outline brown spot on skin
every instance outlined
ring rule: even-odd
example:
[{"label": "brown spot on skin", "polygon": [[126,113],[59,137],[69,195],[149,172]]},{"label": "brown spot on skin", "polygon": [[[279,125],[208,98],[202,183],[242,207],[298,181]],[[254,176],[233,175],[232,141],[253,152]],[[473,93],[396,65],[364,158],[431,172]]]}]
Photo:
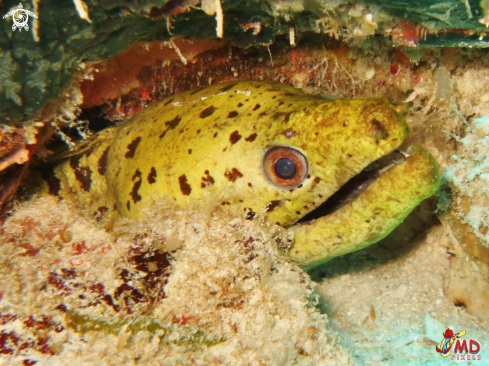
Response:
[{"label": "brown spot on skin", "polygon": [[252,183],[249,182],[248,185],[250,187],[252,187]]},{"label": "brown spot on skin", "polygon": [[323,195],[319,194],[318,193],[319,198],[323,198]]},{"label": "brown spot on skin", "polygon": [[87,167],[80,166],[80,159],[81,159],[83,155],[79,155],[70,159],[70,166],[73,168],[76,180],[80,183],[82,189],[88,192],[90,190],[91,184],[91,170]]},{"label": "brown spot on skin", "polygon": [[318,183],[322,180],[318,177],[315,177],[314,180],[315,183]]},{"label": "brown spot on skin", "polygon": [[282,116],[284,115],[284,112],[276,112],[270,117],[274,120],[277,120]]},{"label": "brown spot on skin", "polygon": [[237,85],[238,84],[235,83],[228,85],[220,89],[221,92],[225,92],[231,89]]},{"label": "brown spot on skin", "polygon": [[135,173],[133,174],[132,178],[133,182],[136,178],[140,178],[142,175],[141,171],[138,170],[140,169],[136,169]]},{"label": "brown spot on skin", "polygon": [[42,177],[46,182],[48,186],[48,191],[50,195],[59,196],[60,191],[61,189],[61,180],[56,177],[55,174],[53,167],[45,168],[39,171]]},{"label": "brown spot on skin", "polygon": [[200,134],[201,130],[199,128],[196,133],[199,134]]},{"label": "brown spot on skin", "polygon": [[178,179],[179,181],[180,189],[183,195],[190,195],[191,191],[191,186],[189,185],[186,177],[184,173],[183,176],[182,174]]},{"label": "brown spot on skin", "polygon": [[300,211],[296,211],[297,216],[298,215],[301,215],[301,212]]},{"label": "brown spot on skin", "polygon": [[226,201],[225,201],[221,202],[222,207],[223,206],[228,205],[230,205],[230,203]]},{"label": "brown spot on skin", "polygon": [[108,152],[109,148],[107,147],[101,156],[98,161],[98,171],[101,176],[105,175],[107,162]]},{"label": "brown spot on skin", "polygon": [[239,102],[241,103],[238,103],[237,107],[239,108],[243,106],[243,103]]},{"label": "brown spot on skin", "polygon": [[312,178],[311,177],[311,175],[309,174],[305,177],[308,179]]},{"label": "brown spot on skin", "polygon": [[254,111],[258,110],[261,106],[260,104],[256,104],[252,110]]},{"label": "brown spot on skin", "polygon": [[228,114],[227,118],[234,118],[238,116],[238,112],[236,111],[232,111]]},{"label": "brown spot on skin", "polygon": [[232,144],[234,145],[236,143],[240,140],[242,136],[240,135],[238,131],[233,131],[235,132],[232,132],[229,139],[231,143]]},{"label": "brown spot on skin", "polygon": [[130,201],[128,200],[126,204],[127,209],[130,211]]},{"label": "brown spot on skin", "polygon": [[252,134],[246,138],[244,139],[249,142],[252,142],[256,139],[257,135],[258,134],[254,133]]},{"label": "brown spot on skin", "polygon": [[137,148],[141,140],[141,138],[142,137],[138,136],[132,142],[128,144],[127,149],[129,150],[125,153],[125,157],[128,158],[133,158],[135,154]]},{"label": "brown spot on skin", "polygon": [[281,201],[279,200],[275,200],[271,201],[268,205],[267,210],[266,208],[266,212],[272,212],[276,207],[280,205]]},{"label": "brown spot on skin", "polygon": [[287,113],[284,118],[284,123],[288,123],[290,118],[290,114],[292,113]]},{"label": "brown spot on skin", "polygon": [[202,177],[201,180],[202,180],[201,184],[201,188],[205,188],[206,187],[214,184],[215,182],[214,178],[211,176],[208,170],[207,170],[203,173],[207,176]]},{"label": "brown spot on skin", "polygon": [[215,132],[213,136],[214,139],[218,134],[218,132]]},{"label": "brown spot on skin", "polygon": [[259,114],[258,117],[266,116],[268,114],[265,112],[263,112]]},{"label": "brown spot on skin", "polygon": [[222,150],[224,153],[227,149],[227,147],[226,147]]},{"label": "brown spot on skin", "polygon": [[[178,114],[175,118],[166,122],[165,123],[165,124],[167,127],[165,131],[159,136],[160,139],[164,137],[169,130],[172,130],[176,128],[179,124],[181,120],[181,119]],[[182,132],[181,130],[180,133]]]},{"label": "brown spot on skin", "polygon": [[212,115],[212,114],[218,109],[213,106],[210,106],[202,111],[199,116],[203,119],[208,117]]},{"label": "brown spot on skin", "polygon": [[299,184],[301,185],[297,186],[297,188],[302,188],[303,186],[303,184]]},{"label": "brown spot on skin", "polygon": [[192,149],[188,149],[188,154],[192,154]]},{"label": "brown spot on skin", "polygon": [[279,106],[283,105],[285,103],[282,101],[280,101],[278,105]]},{"label": "brown spot on skin", "polygon": [[149,184],[152,184],[156,182],[157,173],[154,167],[151,167],[150,171],[147,178]]},{"label": "brown spot on skin", "polygon": [[232,168],[231,172],[227,171],[226,171],[224,175],[229,181],[234,183],[237,179],[243,177],[243,175],[240,171],[235,168]]},{"label": "brown spot on skin", "polygon": [[143,180],[141,177],[141,172],[137,169],[136,168],[136,173],[134,173],[133,180],[137,177],[137,181],[135,181],[133,186],[132,187],[131,196],[134,203],[140,202],[142,197],[141,197],[138,192],[141,187],[142,182],[143,184]]},{"label": "brown spot on skin", "polygon": [[174,98],[173,98],[169,100],[163,105],[166,106],[172,102],[173,102]]},{"label": "brown spot on skin", "polygon": [[305,207],[303,208],[307,210],[308,208],[308,206],[307,205],[302,206]]}]

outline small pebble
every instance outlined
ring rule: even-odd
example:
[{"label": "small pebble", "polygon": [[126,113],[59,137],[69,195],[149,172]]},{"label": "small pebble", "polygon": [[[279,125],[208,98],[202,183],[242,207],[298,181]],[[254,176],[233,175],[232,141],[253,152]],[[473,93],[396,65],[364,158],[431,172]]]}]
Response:
[{"label": "small pebble", "polygon": [[67,243],[71,242],[73,238],[73,234],[68,230],[63,230],[65,231],[60,232],[59,236],[61,240],[63,243]]}]

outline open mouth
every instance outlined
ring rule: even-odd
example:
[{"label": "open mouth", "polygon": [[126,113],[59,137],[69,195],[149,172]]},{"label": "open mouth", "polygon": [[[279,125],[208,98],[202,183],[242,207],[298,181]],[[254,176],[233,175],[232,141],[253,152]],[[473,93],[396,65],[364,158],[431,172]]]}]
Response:
[{"label": "open mouth", "polygon": [[310,269],[335,257],[364,248],[382,239],[398,226],[419,203],[435,193],[441,183],[438,165],[431,154],[420,146],[412,145],[409,149],[409,155],[398,150],[378,160],[348,182],[316,210],[308,214],[297,224],[290,227],[294,234],[294,243],[287,255],[306,269]]},{"label": "open mouth", "polygon": [[406,161],[410,155],[400,150],[394,150],[393,152],[377,160],[370,164],[358,174],[352,178],[337,191],[318,207],[301,218],[297,223],[305,223],[333,213],[353,201],[361,194],[377,179],[383,174],[395,166]]}]

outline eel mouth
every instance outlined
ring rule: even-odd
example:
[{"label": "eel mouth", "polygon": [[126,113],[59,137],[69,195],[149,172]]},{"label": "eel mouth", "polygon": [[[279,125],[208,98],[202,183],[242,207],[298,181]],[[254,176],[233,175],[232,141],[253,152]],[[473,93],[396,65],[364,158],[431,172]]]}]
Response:
[{"label": "eel mouth", "polygon": [[439,187],[440,177],[438,165],[432,155],[420,146],[412,145],[409,149],[409,155],[398,150],[373,163],[366,169],[349,181],[318,208],[302,218],[299,223],[290,227],[294,234],[294,243],[287,253],[290,258],[306,269],[310,269],[335,257],[358,250],[377,242],[393,231],[420,202],[434,194]]},{"label": "eel mouth", "polygon": [[395,166],[404,162],[410,155],[403,151],[397,149],[392,152],[371,163],[363,170],[348,181],[337,191],[318,207],[301,218],[296,224],[306,223],[331,214],[350,203],[363,193],[369,186],[383,174]]}]

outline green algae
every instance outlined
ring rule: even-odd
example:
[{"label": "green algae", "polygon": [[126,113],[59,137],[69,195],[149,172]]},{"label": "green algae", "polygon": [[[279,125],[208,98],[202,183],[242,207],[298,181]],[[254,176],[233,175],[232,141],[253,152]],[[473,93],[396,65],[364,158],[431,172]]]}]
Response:
[{"label": "green algae", "polygon": [[[176,324],[168,325],[162,324],[158,319],[150,317],[139,317],[135,319],[128,319],[116,321],[110,321],[106,319],[93,317],[70,310],[65,314],[66,325],[70,328],[79,333],[84,333],[92,331],[97,332],[101,332],[106,334],[119,335],[121,331],[130,333],[133,335],[145,331],[159,337],[161,343],[172,344],[178,346],[188,345],[196,347],[211,347],[226,341],[226,339],[221,337],[213,337],[207,334],[201,329],[195,329],[194,327]],[[170,335],[176,332],[180,333],[180,337],[176,339],[170,339]]]}]

